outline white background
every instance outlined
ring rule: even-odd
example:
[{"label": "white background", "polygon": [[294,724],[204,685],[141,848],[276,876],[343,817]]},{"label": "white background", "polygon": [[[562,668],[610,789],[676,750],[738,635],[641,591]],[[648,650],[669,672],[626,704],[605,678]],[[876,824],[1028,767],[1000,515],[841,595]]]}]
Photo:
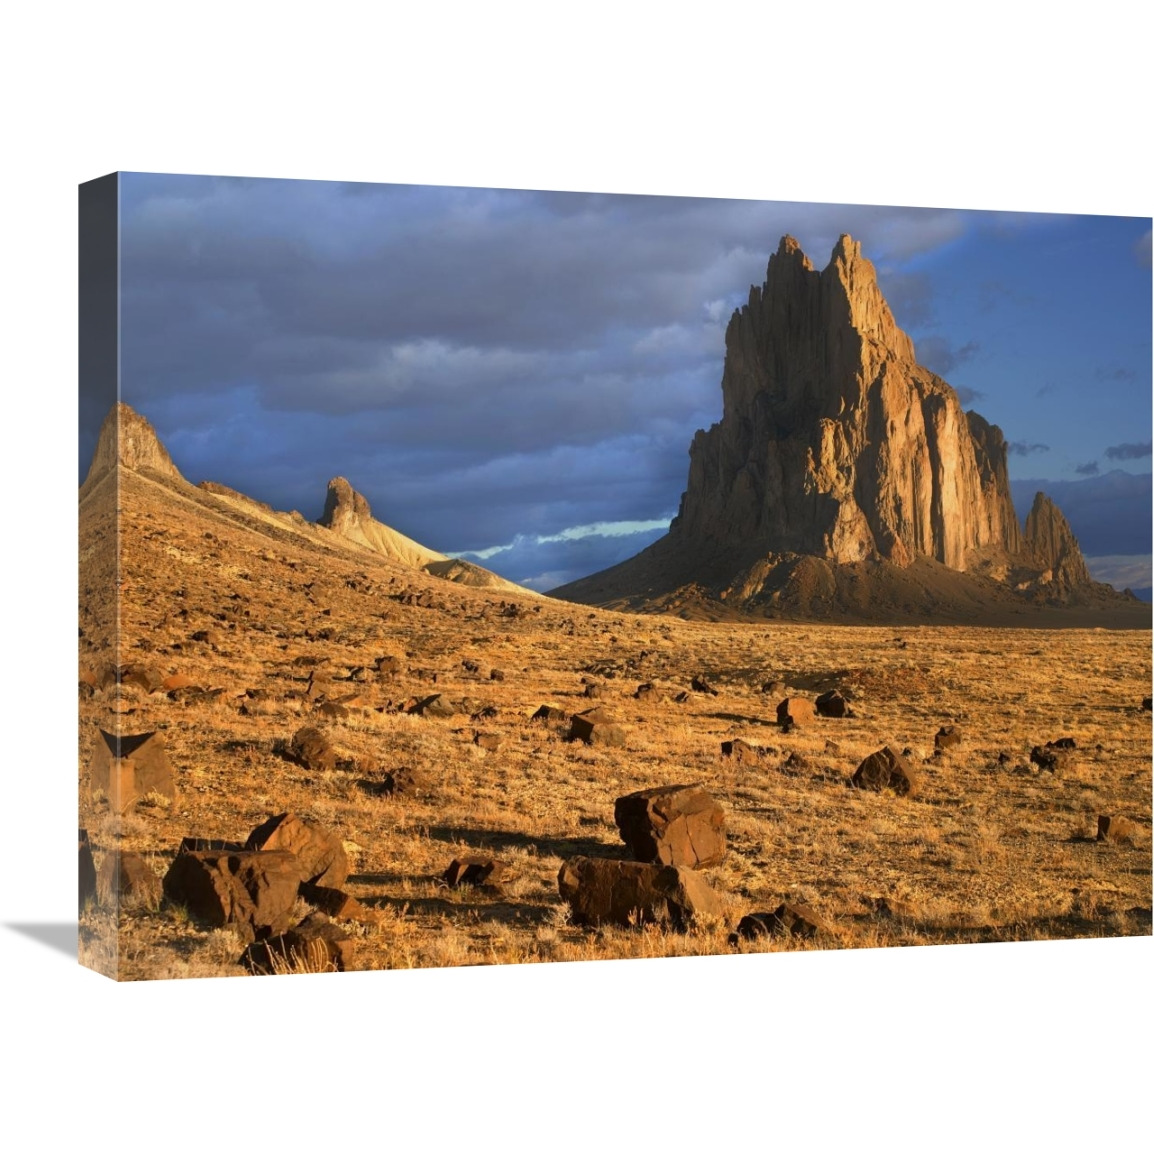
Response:
[{"label": "white background", "polygon": [[666,5],[439,4],[423,16],[382,15],[382,4],[201,3],[188,7],[122,3],[25,8],[5,20],[4,278],[4,704],[1,948],[5,1119],[21,1149],[69,1140],[96,1149],[183,1151],[324,1139],[338,1148],[596,1148],[768,1147],[793,1137],[807,1150],[857,1143],[895,1148],[1068,1148],[1102,1138],[1115,1142],[1144,1133],[1150,1064],[1152,939],[277,979],[114,985],[11,926],[74,919],[75,411],[76,184],[118,169],[1151,215],[1149,27],[1130,5],[1099,3],[1076,21],[1026,5],[972,3],[956,9],[830,4],[783,14],[770,4],[697,5],[682,16]]}]

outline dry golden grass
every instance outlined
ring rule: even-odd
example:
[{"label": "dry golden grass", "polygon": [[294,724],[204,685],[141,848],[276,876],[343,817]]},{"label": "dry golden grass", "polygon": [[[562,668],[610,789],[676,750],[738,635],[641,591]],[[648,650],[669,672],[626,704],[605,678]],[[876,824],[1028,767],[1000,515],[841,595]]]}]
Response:
[{"label": "dry golden grass", "polygon": [[[129,687],[81,698],[80,809],[97,857],[115,847],[145,852],[162,875],[183,836],[241,839],[272,813],[293,811],[338,831],[354,866],[347,890],[379,915],[373,927],[348,926],[364,969],[646,957],[727,952],[1149,934],[1151,898],[1151,715],[1140,706],[1152,683],[1150,631],[873,628],[696,623],[660,616],[629,616],[527,597],[516,616],[503,616],[507,595],[452,585],[354,551],[339,552],[270,537],[185,500],[177,516],[166,489],[128,474],[122,486],[122,656],[224,691],[214,698],[183,702]],[[705,784],[727,810],[730,853],[708,876],[726,903],[726,918],[682,934],[651,927],[587,929],[571,925],[555,881],[563,859],[578,854],[624,856],[613,820],[614,798],[633,790],[678,782]],[[242,945],[230,931],[206,929],[165,904],[158,910],[121,911],[115,943],[110,913],[95,909],[81,916],[82,959],[123,979],[238,974]],[[152,801],[119,818],[88,794],[87,767],[97,724],[108,726],[115,707],[127,733],[162,728],[177,780],[177,802]],[[744,912],[771,910],[787,898],[806,902],[832,924],[832,933],[813,942],[770,939],[730,947],[727,937]],[[764,682],[779,679],[810,698],[830,686],[849,691],[856,716],[780,732]],[[861,792],[847,784],[861,758],[885,744],[912,749],[923,787],[912,799]],[[601,703],[628,728],[624,750],[565,742],[565,727],[528,720],[543,702],[573,712]],[[447,888],[438,879],[454,855],[489,851],[511,865],[515,876],[501,893]],[[314,773],[277,755],[276,746],[306,722],[323,728],[347,762],[332,772]],[[418,767],[434,785],[431,798],[374,797],[361,786],[368,768]],[[496,708],[494,717],[435,719],[392,711],[397,703],[432,693]],[[345,719],[320,719],[299,696],[311,671],[329,700],[357,692],[368,704]],[[1075,765],[1061,776],[1032,772],[1030,748],[1062,735],[1076,738]],[[1097,815],[1128,815],[1143,831],[1135,845],[1097,843]],[[720,742],[737,736],[768,750],[755,767],[720,757]],[[934,758],[933,734],[950,722],[963,728],[964,745]],[[81,643],[82,664],[108,658],[91,623]],[[703,671],[720,693],[672,699]],[[395,594],[432,590],[441,608],[401,605]],[[402,673],[378,678],[372,662],[385,653],[401,658]],[[631,696],[642,681],[659,685],[664,700],[641,703]],[[477,729],[502,738],[496,753],[472,744]],[[586,679],[603,687],[597,703],[584,697]],[[361,681],[343,681],[356,666],[368,667]]]}]

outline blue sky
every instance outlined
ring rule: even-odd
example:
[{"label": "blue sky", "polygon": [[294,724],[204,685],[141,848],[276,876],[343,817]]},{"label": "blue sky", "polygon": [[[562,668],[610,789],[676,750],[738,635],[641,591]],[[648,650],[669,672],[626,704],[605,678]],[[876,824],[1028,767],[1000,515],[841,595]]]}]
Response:
[{"label": "blue sky", "polygon": [[[720,418],[725,324],[764,272],[781,234],[792,233],[820,269],[842,231],[861,241],[899,323],[913,338],[921,361],[957,388],[965,403],[1002,428],[1013,447],[1009,469],[1018,489],[1060,482],[1075,530],[1083,516],[1097,554],[1149,571],[1151,434],[1151,236],[1149,219],[153,175],[122,175],[122,398],[151,419],[186,477],[224,482],[280,508],[319,516],[328,479],[341,473],[367,496],[378,518],[440,552],[469,553],[504,575],[544,590],[630,556],[662,532],[684,489],[692,433]],[[93,432],[81,428],[81,474],[88,468]]]}]

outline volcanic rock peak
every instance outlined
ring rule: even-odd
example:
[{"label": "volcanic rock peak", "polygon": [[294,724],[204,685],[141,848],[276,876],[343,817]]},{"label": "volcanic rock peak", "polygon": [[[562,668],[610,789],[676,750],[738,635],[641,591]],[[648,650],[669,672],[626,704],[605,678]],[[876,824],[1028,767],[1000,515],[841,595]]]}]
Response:
[{"label": "volcanic rock peak", "polygon": [[769,260],[765,285],[751,290],[748,304],[732,316],[726,335],[722,421],[694,439],[688,487],[671,531],[688,548],[732,554],[737,566],[770,552],[809,554],[842,563],[881,558],[904,566],[922,555],[962,571],[994,553],[1012,552],[1018,545],[1001,432],[978,418],[976,436],[955,392],[940,378],[917,363],[912,340],[899,329],[859,243],[844,234],[834,247],[828,267],[818,273],[792,237],[785,237]]},{"label": "volcanic rock peak", "polygon": [[102,424],[91,464],[84,485],[88,487],[108,471],[119,465],[137,472],[148,472],[180,481],[184,480],[150,422],[125,403],[119,402],[109,412]]}]

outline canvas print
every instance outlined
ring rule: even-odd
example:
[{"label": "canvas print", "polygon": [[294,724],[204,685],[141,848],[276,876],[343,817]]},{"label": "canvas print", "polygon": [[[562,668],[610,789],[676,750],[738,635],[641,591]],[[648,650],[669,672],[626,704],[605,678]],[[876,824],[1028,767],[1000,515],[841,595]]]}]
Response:
[{"label": "canvas print", "polygon": [[115,172],[80,187],[79,960],[119,980],[297,973],[1147,935],[1151,933],[1151,223],[1150,219]]}]

